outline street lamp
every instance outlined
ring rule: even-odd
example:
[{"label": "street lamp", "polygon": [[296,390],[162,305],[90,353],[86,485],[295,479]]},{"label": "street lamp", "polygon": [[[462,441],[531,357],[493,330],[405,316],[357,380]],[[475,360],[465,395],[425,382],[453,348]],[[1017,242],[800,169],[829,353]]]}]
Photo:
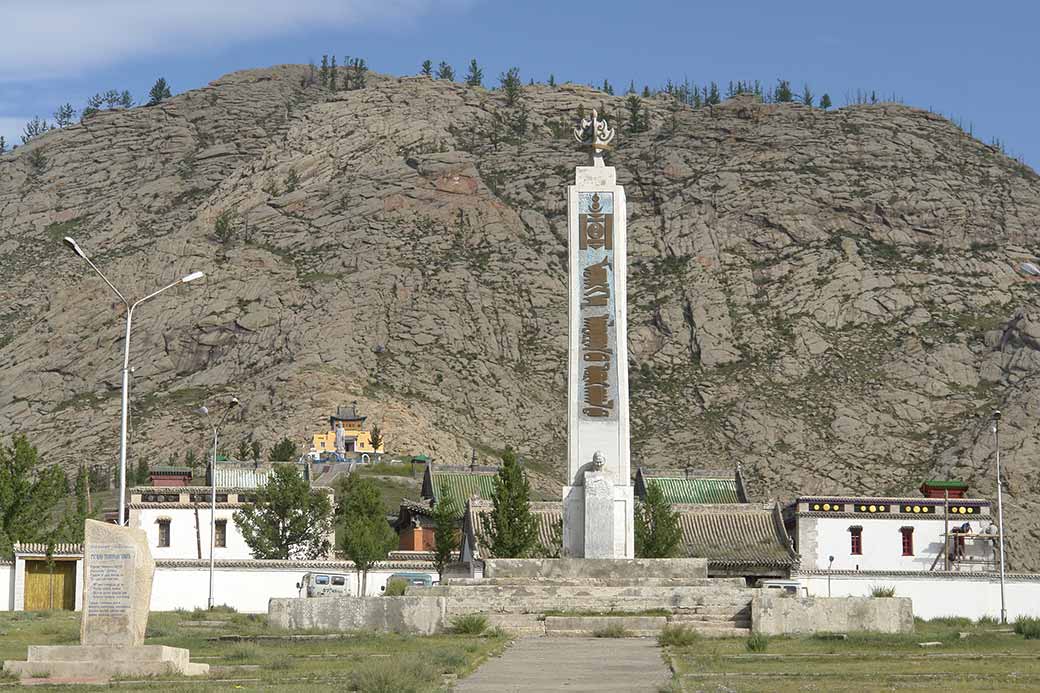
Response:
[{"label": "street lamp", "polygon": [[[215,520],[216,490],[216,480],[215,476],[217,456],[218,434],[218,429],[223,423],[233,408],[239,405],[238,397],[232,397],[219,421],[211,424],[213,432],[213,444],[210,471],[211,493],[211,513],[210,522],[211,526],[209,559],[209,582],[208,609],[212,610],[214,606],[214,588]],[[209,417],[210,411],[206,406],[201,406],[197,411],[208,421],[212,421]]]},{"label": "street lamp", "polygon": [[829,558],[827,577],[828,597],[831,597],[831,573],[833,565],[834,560],[834,556],[832,554]]},{"label": "street lamp", "polygon": [[117,289],[83,251],[74,239],[66,236],[63,241],[98,274],[120,299],[126,308],[126,319],[122,373],[121,422],[119,477],[118,518],[117,524],[124,525],[126,521],[125,512],[127,440],[128,414],[130,338],[133,312],[141,304],[176,286],[194,281],[204,276],[203,272],[193,272],[166,286],[132,303]]},{"label": "street lamp", "polygon": [[1001,418],[1001,413],[998,409],[993,413],[991,430],[993,434],[996,454],[997,497],[998,511],[999,562],[1000,580],[1001,624],[1007,624],[1007,615],[1005,599],[1005,560],[1004,537],[1002,503],[1002,479],[1000,463],[1000,454],[998,424]]}]

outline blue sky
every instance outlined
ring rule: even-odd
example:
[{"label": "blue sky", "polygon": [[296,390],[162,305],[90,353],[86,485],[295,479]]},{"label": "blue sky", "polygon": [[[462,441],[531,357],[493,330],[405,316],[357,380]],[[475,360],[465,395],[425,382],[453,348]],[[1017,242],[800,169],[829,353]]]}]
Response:
[{"label": "blue sky", "polygon": [[0,44],[0,135],[17,144],[23,122],[33,115],[49,118],[58,105],[69,100],[78,110],[90,94],[110,88],[128,89],[141,101],[157,76],[165,76],[175,92],[198,87],[230,71],[314,59],[326,53],[364,57],[373,70],[397,75],[416,73],[423,59],[450,62],[460,76],[473,56],[484,66],[486,84],[515,64],[526,79],[567,81],[660,86],[668,79],[701,82],[757,79],[770,85],[783,76],[797,88],[807,82],[816,94],[829,93],[838,107],[857,89],[871,90],[955,117],[985,142],[998,137],[1011,154],[1040,167],[1040,142],[1036,134],[1040,97],[1040,2],[995,0],[988,3],[923,0],[858,2],[772,1],[684,2],[600,0],[596,2],[493,2],[489,0],[177,0],[52,0],[46,3],[0,0],[0,20],[5,26]]}]

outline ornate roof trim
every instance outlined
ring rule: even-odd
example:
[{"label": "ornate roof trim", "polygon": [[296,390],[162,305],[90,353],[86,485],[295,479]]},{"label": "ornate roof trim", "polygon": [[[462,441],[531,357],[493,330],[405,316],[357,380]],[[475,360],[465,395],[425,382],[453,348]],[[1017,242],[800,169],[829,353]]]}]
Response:
[{"label": "ornate roof trim", "polygon": [[[48,548],[47,543],[39,542],[34,542],[22,543],[18,542],[13,545],[13,554],[38,555],[46,555]],[[56,556],[62,556],[83,555],[83,545],[78,543],[58,543],[53,545],[51,555]]]}]

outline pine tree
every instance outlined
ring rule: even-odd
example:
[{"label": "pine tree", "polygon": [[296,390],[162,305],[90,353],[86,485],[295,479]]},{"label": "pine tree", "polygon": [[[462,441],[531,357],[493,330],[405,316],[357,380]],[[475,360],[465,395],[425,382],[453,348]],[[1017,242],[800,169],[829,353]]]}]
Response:
[{"label": "pine tree", "polygon": [[518,103],[522,96],[522,82],[520,78],[518,67],[511,67],[507,72],[500,74],[500,85],[506,97],[507,106],[514,106]]},{"label": "pine tree", "polygon": [[609,82],[609,81],[605,79],[603,84],[600,90],[609,95],[614,95],[614,90],[613,86]]},{"label": "pine tree", "polygon": [[37,116],[35,116],[25,124],[21,138],[23,145],[42,135],[50,129],[51,129],[46,120],[42,120]]},{"label": "pine tree", "polygon": [[76,479],[74,490],[75,505],[67,507],[57,533],[58,537],[65,542],[76,543],[82,543],[84,536],[84,522],[92,516],[89,505],[89,472],[82,466]]},{"label": "pine tree", "polygon": [[149,99],[146,104],[148,106],[153,106],[158,104],[164,100],[171,98],[172,94],[166,80],[160,76],[149,91]]},{"label": "pine tree", "polygon": [[297,445],[289,437],[284,437],[269,451],[269,459],[273,462],[295,462],[298,455]]},{"label": "pine tree", "polygon": [[52,509],[67,493],[68,485],[64,472],[56,465],[41,467],[37,451],[24,435],[14,435],[11,445],[0,444],[0,546],[0,555],[9,556],[14,542],[31,542],[44,541],[52,526],[46,521]]},{"label": "pine tree", "polygon": [[476,86],[482,86],[483,71],[479,66],[476,59],[474,57],[469,64],[469,70],[466,79],[466,84],[471,87]]},{"label": "pine tree", "polygon": [[551,73],[549,76],[548,82],[548,86],[553,87],[557,86],[556,85],[555,76]]},{"label": "pine tree", "polygon": [[651,91],[648,85],[644,85],[644,87],[642,93],[642,97],[645,98],[650,98],[652,95]]},{"label": "pine tree", "polygon": [[812,107],[814,100],[814,96],[808,84],[804,84],[803,89],[802,98],[801,100],[803,104]]},{"label": "pine tree", "polygon": [[791,90],[789,81],[785,80],[778,80],[778,84],[774,91],[774,102],[779,103],[788,103],[793,101],[793,94]]},{"label": "pine tree", "polygon": [[199,466],[199,460],[194,450],[188,449],[190,450],[185,451],[184,460],[184,465],[193,471]]},{"label": "pine tree", "polygon": [[238,445],[236,453],[236,457],[239,461],[243,461],[251,459],[250,455],[251,453],[249,442],[243,438]]},{"label": "pine tree", "polygon": [[332,54],[330,66],[329,79],[330,90],[334,92],[338,90],[337,75],[337,65],[335,55]]},{"label": "pine tree", "polygon": [[636,556],[642,558],[667,558],[674,557],[679,549],[682,537],[677,514],[673,512],[660,487],[656,484],[649,484],[645,499],[637,505],[635,521],[635,546]]},{"label": "pine tree", "polygon": [[345,86],[346,90],[361,89],[366,86],[367,74],[367,68],[366,61],[362,58],[352,58],[345,63],[348,69],[345,81]]},{"label": "pine tree", "polygon": [[641,98],[632,92],[625,100],[626,107],[629,111],[628,128],[630,132],[635,133],[644,131],[648,129],[646,122],[646,116],[643,111]]},{"label": "pine tree", "polygon": [[262,450],[261,445],[258,441],[254,440],[250,443],[251,459],[255,461],[259,461],[261,457]]},{"label": "pine tree", "polygon": [[0,154],[1,154],[5,153],[6,149],[6,141],[4,137],[0,135]]},{"label": "pine tree", "polygon": [[150,474],[148,465],[146,459],[140,459],[137,465],[134,477],[134,484],[139,486],[146,485],[150,482]]},{"label": "pine tree", "polygon": [[820,107],[825,110],[831,108],[832,104],[829,94],[824,93],[821,98],[819,103]]},{"label": "pine tree", "polygon": [[443,80],[454,81],[455,75],[453,68],[446,62],[442,61],[438,67],[437,78]]},{"label": "pine tree", "polygon": [[421,74],[425,76],[432,77],[432,61],[428,59],[422,63],[421,70]]},{"label": "pine tree", "polygon": [[367,585],[367,572],[376,561],[383,560],[396,544],[397,538],[386,519],[385,510],[380,493],[371,480],[356,474],[350,474],[339,487],[339,500],[336,512],[342,523],[341,543],[344,554],[353,562],[360,577],[359,596],[364,596]]},{"label": "pine tree", "polygon": [[434,505],[432,516],[435,528],[433,563],[438,573],[439,578],[442,582],[444,569],[451,561],[452,553],[459,548],[459,519],[461,512],[452,500],[446,497]]},{"label": "pine tree", "polygon": [[75,110],[68,102],[57,109],[54,114],[54,118],[57,128],[63,128],[68,126],[73,123],[75,115]]},{"label": "pine tree", "polygon": [[719,88],[717,83],[713,81],[710,84],[710,88],[705,98],[705,102],[710,105],[716,105],[721,103],[721,98]]},{"label": "pine tree", "polygon": [[128,109],[133,106],[133,98],[131,94],[128,90],[123,90],[125,91],[121,92],[117,101],[117,107]]},{"label": "pine tree", "polygon": [[85,106],[81,113],[80,121],[82,122],[91,116],[97,113],[102,109],[104,101],[103,94],[98,93],[90,97],[89,97]]},{"label": "pine tree", "polygon": [[631,95],[636,93],[635,85],[634,84],[634,80],[630,80],[630,83],[626,91],[626,95]]},{"label": "pine tree", "polygon": [[328,88],[329,84],[329,62],[327,54],[323,54],[321,61],[319,75],[319,82],[322,88]]},{"label": "pine tree", "polygon": [[370,444],[374,451],[378,451],[383,445],[383,438],[380,427],[374,424],[370,432]]},{"label": "pine tree", "polygon": [[326,493],[313,491],[292,464],[275,464],[265,484],[256,490],[256,503],[244,507],[232,516],[255,559],[315,560],[327,557],[332,547],[328,537],[332,535],[334,525],[332,505]]},{"label": "pine tree", "polygon": [[502,457],[503,463],[494,482],[492,496],[493,508],[490,513],[481,517],[489,552],[492,556],[500,558],[519,558],[528,556],[538,546],[538,531],[537,522],[530,510],[530,487],[525,473],[511,448],[507,448]]}]

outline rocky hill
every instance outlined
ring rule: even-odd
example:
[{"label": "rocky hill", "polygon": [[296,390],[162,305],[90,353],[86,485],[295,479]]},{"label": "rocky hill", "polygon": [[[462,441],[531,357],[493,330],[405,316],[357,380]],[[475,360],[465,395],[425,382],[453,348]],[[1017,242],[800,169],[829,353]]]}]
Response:
[{"label": "rocky hill", "polygon": [[386,431],[389,448],[462,462],[474,447],[485,459],[508,443],[521,450],[548,490],[563,476],[565,444],[565,187],[584,158],[569,133],[580,108],[598,107],[622,130],[609,159],[629,193],[630,341],[634,465],[719,467],[739,462],[760,497],[809,493],[911,494],[924,477],[963,477],[981,497],[995,495],[993,442],[985,421],[994,407],[1003,408],[1012,566],[1040,570],[1038,446],[1040,319],[1037,285],[1015,269],[1040,253],[1040,177],[931,113],[889,103],[825,111],[792,104],[765,105],[739,99],[695,110],[676,106],[665,96],[646,99],[647,131],[627,132],[623,99],[573,85],[524,87],[522,106],[508,106],[503,93],[425,78],[370,75],[366,88],[334,93],[300,85],[305,67],[281,66],[232,74],[154,107],[102,113],[0,157],[0,435],[25,430],[51,463],[110,463],[117,455],[122,309],[105,285],[59,241],[73,235],[118,286],[137,297],[194,269],[207,278],[143,306],[133,338],[133,457],[162,461],[172,451],[205,448],[206,435],[190,408],[235,393],[244,404],[223,435],[230,448],[249,435],[269,446],[286,432],[303,442],[337,404],[354,400]]}]

